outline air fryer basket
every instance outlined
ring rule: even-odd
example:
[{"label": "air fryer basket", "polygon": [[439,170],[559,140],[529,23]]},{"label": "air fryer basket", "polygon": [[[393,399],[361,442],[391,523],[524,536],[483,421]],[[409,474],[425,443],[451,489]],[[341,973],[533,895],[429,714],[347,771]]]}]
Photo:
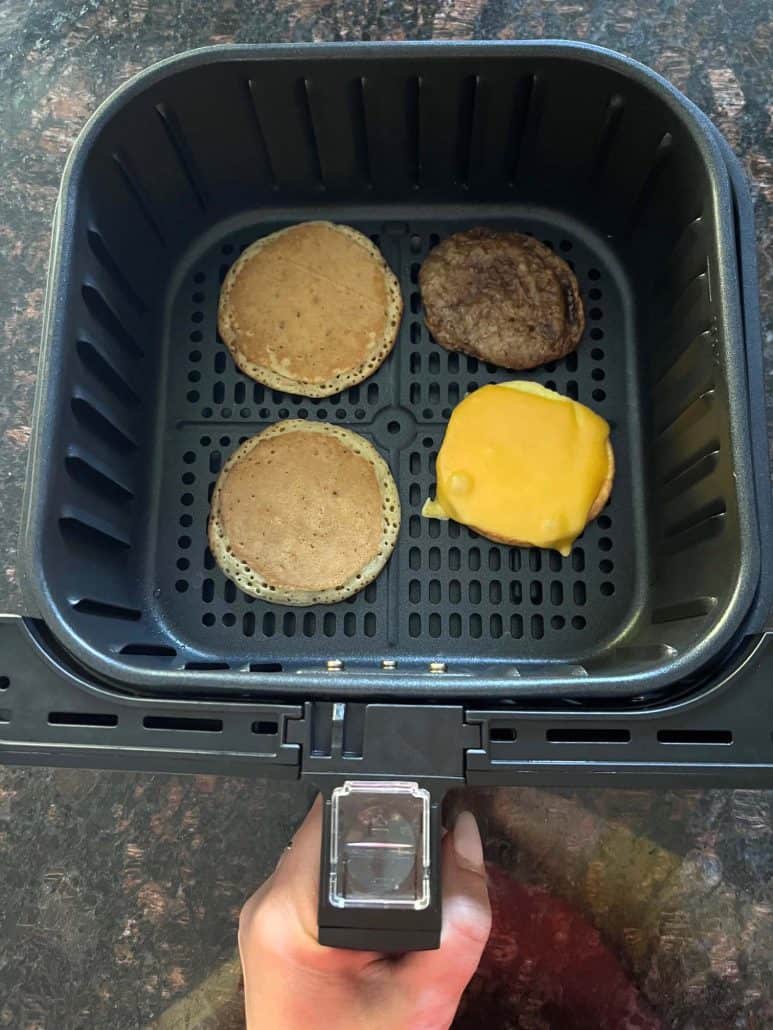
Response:
[{"label": "air fryer basket", "polygon": [[[709,664],[740,630],[760,583],[760,543],[754,497],[744,353],[729,181],[719,145],[704,119],[660,78],[617,55],[569,43],[445,47],[214,48],[164,62],[135,79],[102,107],[81,136],[65,172],[55,236],[26,516],[25,563],[30,600],[65,649],[108,680],[153,692],[247,690],[305,696],[329,692],[404,695],[630,697],[672,685]],[[429,248],[452,231],[481,224],[518,229],[546,241],[574,265],[586,306],[589,325],[577,353],[528,376],[591,405],[611,422],[618,472],[610,504],[565,559],[552,552],[497,546],[460,526],[420,519],[421,502],[433,488],[434,460],[450,409],[469,389],[513,375],[434,345],[423,323],[416,273]],[[348,603],[300,610],[268,605],[243,595],[219,573],[205,544],[208,501],[220,464],[241,439],[284,417],[323,419],[351,426],[373,441],[395,471],[405,514],[396,553],[380,578]],[[395,352],[371,380],[320,402],[266,390],[238,373],[215,332],[218,287],[235,256],[259,235],[310,217],[354,224],[376,240],[401,282],[406,310]]]}]

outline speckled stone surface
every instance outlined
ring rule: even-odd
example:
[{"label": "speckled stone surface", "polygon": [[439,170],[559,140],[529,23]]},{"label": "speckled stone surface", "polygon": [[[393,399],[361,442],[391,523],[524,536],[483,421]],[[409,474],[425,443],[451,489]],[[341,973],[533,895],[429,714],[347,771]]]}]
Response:
[{"label": "speckled stone surface", "polygon": [[[773,42],[769,4],[761,0],[722,4],[709,0],[523,0],[383,0],[230,0],[208,5],[190,0],[5,0],[0,13],[0,611],[20,611],[15,548],[33,397],[50,228],[59,177],[69,148],[89,113],[115,86],[153,61],[189,48],[210,43],[374,39],[569,37],[625,51],[667,75],[711,116],[740,155],[752,181],[758,230],[762,302],[766,328],[773,308],[772,172],[770,79]],[[34,1028],[232,1027],[240,1023],[240,1002],[234,962],[235,919],[241,902],[267,874],[311,799],[302,785],[74,771],[0,770],[0,1026]],[[471,791],[456,802],[476,808],[485,824],[488,856],[521,880],[547,888],[598,929],[664,1026],[718,1028],[773,1026],[769,971],[773,957],[773,838],[770,792],[578,792],[574,797],[544,791],[502,790],[486,794]],[[476,982],[459,1024],[515,1027],[550,1028],[538,987],[528,982],[515,991]],[[769,424],[773,424],[773,337],[767,333]]]}]

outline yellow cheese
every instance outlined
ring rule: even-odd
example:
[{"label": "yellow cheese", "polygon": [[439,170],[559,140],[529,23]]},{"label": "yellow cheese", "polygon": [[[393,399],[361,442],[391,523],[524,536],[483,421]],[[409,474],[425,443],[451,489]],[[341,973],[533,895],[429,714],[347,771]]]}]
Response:
[{"label": "yellow cheese", "polygon": [[452,412],[436,463],[437,499],[426,501],[421,513],[428,518],[452,518],[494,538],[558,550],[565,556],[585,527],[590,510],[610,472],[607,445],[610,427],[604,419],[583,405],[532,382],[517,381],[485,386],[466,397]]}]

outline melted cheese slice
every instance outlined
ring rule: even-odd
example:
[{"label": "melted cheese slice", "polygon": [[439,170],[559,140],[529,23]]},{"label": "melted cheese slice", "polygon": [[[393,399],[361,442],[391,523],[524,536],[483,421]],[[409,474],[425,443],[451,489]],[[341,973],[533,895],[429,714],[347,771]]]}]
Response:
[{"label": "melted cheese slice", "polygon": [[531,382],[516,381],[481,387],[458,404],[451,415],[436,464],[437,500],[426,500],[421,514],[431,518],[451,518],[495,539],[559,550],[565,557],[585,527],[590,510],[610,472],[607,448],[609,424],[586,406]]}]

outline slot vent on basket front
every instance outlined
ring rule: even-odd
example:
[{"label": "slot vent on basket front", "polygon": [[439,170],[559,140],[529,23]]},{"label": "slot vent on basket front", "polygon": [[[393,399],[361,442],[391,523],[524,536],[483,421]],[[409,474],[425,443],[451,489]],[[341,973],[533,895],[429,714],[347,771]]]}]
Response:
[{"label": "slot vent on basket front", "polygon": [[138,358],[143,356],[143,351],[123,322],[97,289],[89,283],[85,283],[80,290],[85,305],[89,313],[97,324],[109,334],[129,357]]},{"label": "slot vent on basket front", "polygon": [[728,730],[660,730],[657,734],[658,742],[662,744],[675,745],[731,745],[733,741],[733,733]]},{"label": "slot vent on basket front", "polygon": [[144,301],[139,295],[110,252],[101,235],[95,229],[88,229],[87,234],[87,241],[92,252],[126,300],[137,313],[141,315],[147,312],[148,307]]},{"label": "slot vent on basket front", "polygon": [[631,734],[629,730],[603,727],[578,727],[571,727],[553,728],[546,730],[545,737],[548,742],[554,743],[577,744],[587,743],[606,744],[625,744],[630,742]]},{"label": "slot vent on basket front", "polygon": [[189,186],[199,208],[203,211],[208,207],[208,198],[203,179],[197,166],[187,139],[176,114],[165,103],[158,103],[155,108],[167,138],[180,166],[183,175]]},{"label": "slot vent on basket front", "polygon": [[214,718],[174,716],[158,716],[144,716],[143,725],[146,729],[159,730],[187,731],[213,733],[223,732],[223,720]]},{"label": "slot vent on basket front", "polygon": [[115,714],[103,713],[63,712],[54,711],[49,713],[48,720],[50,725],[78,727],[92,727],[111,728],[118,726],[118,718]]},{"label": "slot vent on basket front", "polygon": [[166,246],[166,241],[158,220],[153,211],[153,207],[148,194],[139,177],[126,154],[121,151],[115,151],[112,156],[120,177],[130,195],[134,200],[148,227],[156,239],[162,246]]},{"label": "slot vent on basket front", "polygon": [[79,358],[86,369],[98,380],[100,384],[108,389],[112,395],[128,408],[132,409],[140,406],[141,402],[139,397],[123,376],[95,345],[89,341],[82,339],[77,341],[76,348]]}]

